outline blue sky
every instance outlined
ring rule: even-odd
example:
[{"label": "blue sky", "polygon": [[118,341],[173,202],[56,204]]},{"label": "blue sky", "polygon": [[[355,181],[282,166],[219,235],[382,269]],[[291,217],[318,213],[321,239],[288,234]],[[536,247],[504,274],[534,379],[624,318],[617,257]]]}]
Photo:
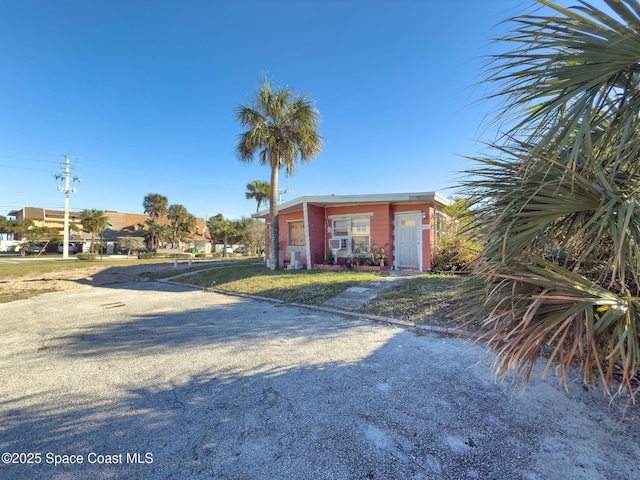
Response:
[{"label": "blue sky", "polygon": [[269,179],[269,168],[239,163],[234,152],[241,129],[234,118],[238,104],[249,102],[265,73],[275,85],[288,87],[313,99],[322,117],[323,152],[308,166],[301,166],[290,179],[281,171],[280,187],[289,190],[283,197],[287,201],[302,195],[353,194],[435,191],[451,196],[460,171],[471,165],[464,157],[477,155],[484,147],[478,140],[493,138],[496,129],[482,121],[491,106],[482,102],[482,57],[492,52],[491,39],[500,31],[499,22],[528,8],[532,2],[517,0],[280,1],[128,0],[48,1],[1,2],[0,7],[0,140],[0,216],[22,206],[62,208],[65,200],[52,174],[60,171],[62,158],[48,153],[62,153],[83,158],[72,161],[81,180],[71,198],[71,210],[94,208],[142,214],[142,198],[149,193],[161,193],[201,218],[221,213],[231,219],[254,213],[256,203],[245,199],[246,184],[254,179]]}]

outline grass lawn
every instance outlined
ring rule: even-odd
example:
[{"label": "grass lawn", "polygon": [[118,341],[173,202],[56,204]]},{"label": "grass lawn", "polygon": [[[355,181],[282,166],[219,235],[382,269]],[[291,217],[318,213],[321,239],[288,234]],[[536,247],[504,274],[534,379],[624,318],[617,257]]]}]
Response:
[{"label": "grass lawn", "polygon": [[31,261],[22,261],[15,263],[9,263],[0,265],[0,279],[5,279],[13,277],[17,277],[27,275],[49,273],[65,269],[76,269],[88,266],[86,262],[56,262],[44,260],[40,261],[35,260]]},{"label": "grass lawn", "polygon": [[18,261],[15,263],[8,263],[0,265],[0,279],[7,279],[13,277],[18,277],[27,275],[51,273],[60,271],[79,270],[87,267],[98,266],[137,266],[145,264],[160,264],[165,263],[169,265],[174,261],[171,259],[160,259],[140,260],[132,258],[130,259],[98,260],[94,261],[53,261],[45,259],[39,260]]},{"label": "grass lawn", "polygon": [[[183,267],[178,271],[170,269],[146,273],[151,281],[186,273],[173,281],[208,288],[214,287],[222,291],[255,295],[303,304],[319,305],[349,288],[378,278],[387,272],[331,271],[323,270],[271,271],[261,263],[239,258],[236,262],[195,262],[190,270]],[[381,293],[379,297],[362,307],[363,312],[422,323],[446,326],[451,326],[453,322],[445,317],[455,306],[456,297],[455,286],[461,277],[446,275],[421,275],[405,281]],[[164,264],[169,268],[173,263],[173,259],[158,259],[136,260],[109,260],[94,262],[70,262],[28,261],[0,265],[0,303],[18,300],[49,291],[56,291],[50,283],[31,290],[9,289],[3,288],[1,284],[9,284],[13,279],[20,281],[21,276],[45,275],[52,279],[65,278],[63,274],[93,266],[110,267],[134,267]]]},{"label": "grass lawn", "polygon": [[383,273],[379,272],[337,271],[312,270],[290,270],[271,271],[261,264],[235,265],[231,267],[217,267],[175,279],[178,282],[201,286],[207,288],[212,287],[224,291],[255,295],[282,300],[286,302],[293,302],[314,305],[318,305],[351,287],[369,281],[375,280]]},{"label": "grass lawn", "polygon": [[407,280],[383,292],[376,298],[362,307],[361,311],[397,319],[442,326],[453,326],[453,321],[446,316],[455,308],[456,296],[456,285],[462,278],[458,276],[448,275],[434,275],[426,274]]},{"label": "grass lawn", "polygon": [[[15,263],[6,263],[0,264],[0,304],[28,298],[45,293],[68,289],[68,285],[79,279],[88,278],[99,275],[101,271],[121,271],[125,277],[122,281],[132,281],[125,276],[130,276],[141,269],[161,269],[171,272],[156,276],[160,277],[175,274],[173,268],[173,259],[150,259],[140,260],[136,258],[126,259],[115,259],[92,261],[52,261],[50,256],[41,260],[21,260]],[[202,269],[221,261],[195,259],[191,268],[185,268],[185,260],[180,260],[180,272]],[[238,259],[239,263],[245,259]]]}]

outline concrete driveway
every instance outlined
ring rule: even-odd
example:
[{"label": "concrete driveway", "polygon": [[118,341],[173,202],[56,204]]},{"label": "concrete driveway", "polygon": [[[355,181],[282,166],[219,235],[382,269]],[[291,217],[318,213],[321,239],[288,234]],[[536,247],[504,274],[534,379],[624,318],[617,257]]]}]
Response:
[{"label": "concrete driveway", "polygon": [[435,336],[416,336],[412,331],[310,310],[209,293],[158,283],[134,283],[47,294],[28,300],[0,305],[2,332],[0,339],[0,478],[125,479],[450,479],[606,479],[639,478],[638,407],[609,406],[606,398],[596,391],[585,391],[577,377],[566,394],[554,377],[540,382],[536,377],[524,394],[509,384],[495,385],[480,348],[470,349],[469,341]]}]

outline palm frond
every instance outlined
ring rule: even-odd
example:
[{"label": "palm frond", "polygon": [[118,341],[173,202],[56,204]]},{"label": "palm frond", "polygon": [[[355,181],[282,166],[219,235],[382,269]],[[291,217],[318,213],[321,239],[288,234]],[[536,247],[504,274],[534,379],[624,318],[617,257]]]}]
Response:
[{"label": "palm frond", "polygon": [[545,373],[556,363],[564,376],[568,368],[577,364],[584,369],[586,382],[601,377],[608,392],[608,383],[616,376],[632,391],[632,380],[640,371],[640,205],[637,198],[640,191],[640,78],[640,4],[635,0],[605,0],[609,14],[582,1],[576,8],[563,8],[547,0],[538,2],[554,10],[554,15],[523,15],[510,20],[513,30],[500,40],[513,46],[509,51],[496,55],[488,66],[487,79],[498,87],[493,97],[503,99],[505,105],[496,118],[515,120],[500,144],[493,145],[492,156],[474,159],[480,166],[470,170],[461,190],[472,206],[467,224],[471,232],[484,239],[484,247],[475,262],[475,275],[467,282],[464,307],[459,313],[468,321],[482,319],[481,336],[497,353],[495,366],[502,376],[512,372],[527,382],[534,363],[545,348],[549,358]]}]

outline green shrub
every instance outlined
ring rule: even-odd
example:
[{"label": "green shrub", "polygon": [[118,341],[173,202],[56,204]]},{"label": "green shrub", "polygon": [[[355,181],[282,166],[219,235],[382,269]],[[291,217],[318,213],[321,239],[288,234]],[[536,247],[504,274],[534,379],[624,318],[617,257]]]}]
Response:
[{"label": "green shrub", "polygon": [[93,253],[80,253],[75,256],[79,259],[77,260],[86,261],[95,261],[97,258],[97,254]]},{"label": "green shrub", "polygon": [[195,258],[206,258],[207,256],[207,254],[203,253],[197,253],[196,255],[195,253]]},{"label": "green shrub", "polygon": [[438,271],[464,272],[472,269],[471,264],[478,250],[478,244],[472,240],[457,238],[447,238],[442,240],[437,249],[432,266],[433,270]]},{"label": "green shrub", "polygon": [[330,253],[325,256],[321,263],[325,265],[333,265],[335,262],[335,258],[333,254]]},{"label": "green shrub", "polygon": [[146,253],[139,254],[138,257],[140,259],[153,259],[162,257],[157,253],[155,252],[144,252]]},{"label": "green shrub", "polygon": [[222,252],[213,252],[212,255],[213,258],[221,258],[222,256]]},{"label": "green shrub", "polygon": [[192,255],[188,253],[173,253],[168,255],[169,258],[192,258]]}]

